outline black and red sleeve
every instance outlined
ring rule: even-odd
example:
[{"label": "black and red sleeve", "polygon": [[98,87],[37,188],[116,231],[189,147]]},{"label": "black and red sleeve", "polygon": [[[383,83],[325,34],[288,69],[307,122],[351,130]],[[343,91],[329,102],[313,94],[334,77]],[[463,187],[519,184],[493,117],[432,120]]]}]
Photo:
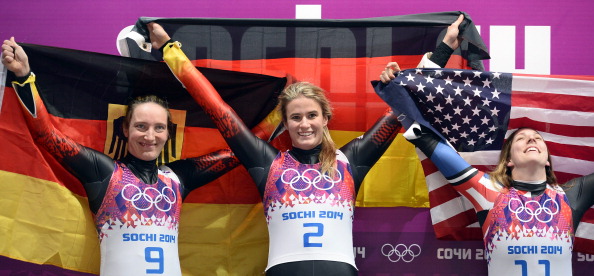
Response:
[{"label": "black and red sleeve", "polygon": [[91,209],[95,214],[101,203],[114,168],[114,162],[110,157],[92,149],[82,146],[55,128],[50,119],[50,115],[47,110],[38,92],[35,82],[35,76],[32,72],[24,81],[19,82],[19,80],[13,82],[13,86],[20,100],[26,120],[27,124],[36,143],[38,145],[47,151],[79,179],[83,185],[88,197]]},{"label": "black and red sleeve", "polygon": [[346,156],[350,163],[353,170],[353,176],[357,192],[364,178],[371,168],[385,152],[397,135],[401,128],[401,123],[397,120],[397,116],[389,109],[384,114],[365,134],[351,141],[342,147],[341,150]]},{"label": "black and red sleeve", "polygon": [[178,79],[184,86],[194,99],[204,110],[215,124],[231,149],[237,157],[246,168],[254,180],[262,196],[263,193],[269,168],[278,153],[278,150],[263,140],[254,135],[238,116],[236,112],[223,100],[209,81],[194,66],[183,52],[179,43],[174,42],[170,42],[163,47],[163,56],[166,63]]}]

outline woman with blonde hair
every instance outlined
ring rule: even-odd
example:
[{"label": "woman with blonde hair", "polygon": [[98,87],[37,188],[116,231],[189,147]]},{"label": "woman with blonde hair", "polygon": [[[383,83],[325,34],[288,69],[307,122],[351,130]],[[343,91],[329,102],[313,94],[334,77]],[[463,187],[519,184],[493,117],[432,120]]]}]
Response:
[{"label": "woman with blonde hair", "polygon": [[[148,26],[152,46],[163,53],[163,58],[172,71],[211,118],[237,157],[246,168],[255,182],[263,200],[265,216],[268,224],[270,245],[266,275],[325,275],[353,276],[357,274],[353,250],[352,225],[356,195],[365,176],[389,146],[401,128],[395,113],[389,110],[364,134],[337,149],[330,135],[327,125],[332,116],[332,110],[322,88],[306,82],[300,82],[287,86],[279,97],[279,110],[284,125],[291,139],[292,147],[289,151],[281,151],[251,134],[236,113],[224,102],[209,82],[191,63],[181,49],[181,43],[173,42],[161,26],[150,22]],[[432,54],[425,55],[420,64],[432,64],[447,61],[452,53],[447,45],[459,43],[458,28],[465,16],[460,15],[458,19],[448,27],[443,41]]]},{"label": "woman with blonde hair", "polygon": [[366,174],[385,151],[398,133],[400,126],[395,115],[389,110],[366,133],[338,149],[332,140],[327,125],[332,116],[332,108],[322,89],[310,83],[300,82],[288,85],[279,97],[279,108],[284,126],[289,134],[292,146],[289,151],[281,151],[252,134],[230,106],[225,103],[205,77],[194,67],[182,51],[179,43],[172,42],[161,26],[150,22],[149,27],[153,47],[163,50],[164,59],[174,73],[211,118],[237,157],[246,168],[255,182],[263,201],[265,216],[269,231],[269,254],[266,275],[339,275],[344,276],[357,274],[353,250],[352,227],[356,195]]}]

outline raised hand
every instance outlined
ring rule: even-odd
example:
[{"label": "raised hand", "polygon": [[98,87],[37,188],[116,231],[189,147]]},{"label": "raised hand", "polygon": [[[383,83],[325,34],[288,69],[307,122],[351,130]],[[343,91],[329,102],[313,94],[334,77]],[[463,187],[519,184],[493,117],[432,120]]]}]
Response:
[{"label": "raised hand", "polygon": [[22,77],[28,75],[30,71],[30,67],[28,62],[28,58],[25,52],[22,47],[15,42],[14,37],[11,37],[10,40],[4,40],[2,47],[2,63],[8,70],[13,72],[18,77]]},{"label": "raised hand", "polygon": [[152,22],[147,24],[150,36],[151,44],[154,50],[155,49],[160,49],[166,42],[170,40],[170,37],[161,25],[160,25],[156,23]]},{"label": "raised hand", "polygon": [[459,37],[459,25],[463,22],[464,18],[464,14],[460,14],[457,20],[450,25],[447,29],[446,35],[444,37],[443,42],[447,45],[452,49],[455,50],[459,47],[462,40],[463,39]]},{"label": "raised hand", "polygon": [[386,84],[395,78],[395,73],[397,73],[401,70],[397,62],[389,62],[386,66],[384,71],[380,74],[380,79],[382,83]]}]

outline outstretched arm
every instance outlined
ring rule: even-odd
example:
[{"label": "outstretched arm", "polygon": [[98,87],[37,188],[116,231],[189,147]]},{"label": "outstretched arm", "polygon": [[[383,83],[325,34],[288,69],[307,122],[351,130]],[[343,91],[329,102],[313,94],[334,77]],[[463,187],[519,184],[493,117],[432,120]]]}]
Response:
[{"label": "outstretched arm", "polygon": [[30,70],[27,56],[23,49],[12,39],[5,40],[2,46],[2,63],[17,76],[17,81],[13,82],[13,86],[21,103],[27,124],[36,143],[47,151],[58,160],[82,182],[88,197],[91,209],[95,214],[103,199],[109,180],[114,168],[113,159],[101,153],[78,144],[53,126],[50,117],[38,92],[35,82],[35,76]]},{"label": "outstretched arm", "polygon": [[[422,59],[417,66],[418,68],[437,67],[444,67],[455,49],[459,48],[462,39],[459,35],[459,27],[464,19],[464,15],[462,13],[455,22],[448,26],[446,33],[441,43],[433,53],[427,53]],[[396,78],[396,74],[401,71],[401,69],[397,62],[389,62],[379,76],[381,82],[376,85],[376,91],[381,90],[392,80]],[[413,121],[404,114],[400,114],[401,110],[393,110],[398,116],[401,123],[407,130],[414,121]]]},{"label": "outstretched arm", "polygon": [[[197,157],[189,158],[175,161],[166,165],[173,170],[181,181],[182,191],[182,198],[185,198],[190,192],[211,182],[242,164],[235,155],[229,148],[225,148]],[[264,140],[270,137],[272,129],[268,129],[261,123],[252,130],[255,135]]]},{"label": "outstretched arm", "polygon": [[[437,167],[450,183],[455,184],[465,182],[479,172],[468,163],[451,147],[447,144],[438,136],[429,129],[418,124],[414,124],[405,132],[404,137],[422,151]],[[460,175],[465,175],[464,179],[458,179]]]},{"label": "outstretched arm", "polygon": [[[460,14],[457,20],[448,27],[445,35],[442,41],[438,46],[435,52],[426,54],[417,66],[421,68],[426,67],[444,67],[454,50],[460,46],[462,39],[459,35],[459,27],[464,19],[464,15]],[[396,78],[396,76],[401,70],[397,62],[389,62],[379,76],[382,84],[387,84],[392,80]],[[406,121],[401,122],[407,127],[414,122]],[[403,119],[407,117],[403,115],[398,118]],[[399,113],[399,110],[394,112]]]},{"label": "outstretched arm", "polygon": [[213,121],[232,150],[248,171],[258,186],[259,190],[263,193],[268,168],[278,153],[278,150],[271,146],[267,142],[260,139],[252,133],[234,111],[220,96],[212,85],[194,66],[183,52],[179,43],[171,42],[170,38],[161,26],[155,23],[149,23],[149,29],[152,46],[156,48],[162,48],[164,60],[178,79],[185,87],[195,100],[205,111]]},{"label": "outstretched arm", "polygon": [[193,190],[213,181],[241,164],[230,149],[222,149],[198,157],[183,159],[167,164],[176,174],[180,180],[182,185],[182,198],[184,199]]},{"label": "outstretched arm", "polygon": [[[489,179],[485,173],[473,167],[468,163],[451,147],[438,136],[429,129],[415,123],[404,133],[404,137],[422,151],[427,157],[458,193],[470,201],[474,208],[480,225],[484,224],[488,211],[492,208],[494,203],[500,192],[496,185]],[[441,181],[433,181],[433,184],[427,183],[430,190],[440,189],[442,184]],[[429,162],[425,160],[421,162]]]},{"label": "outstretched arm", "polygon": [[[348,144],[343,148],[351,154],[358,154],[358,157],[349,158],[354,163],[355,173],[355,181],[359,186],[368,171],[382,155],[393,140],[400,129],[401,125],[397,119],[406,120],[406,116],[400,116],[399,112],[390,110],[364,135]],[[445,66],[453,51],[459,47],[461,40],[458,36],[459,32],[458,28],[460,24],[464,19],[464,15],[460,15],[458,19],[449,26],[443,40],[437,48],[435,52],[428,54],[429,58],[431,64],[435,63],[441,67]],[[381,82],[385,84],[395,78],[397,73],[401,70],[397,62],[389,62],[380,75]],[[418,67],[425,67],[427,62],[422,60]],[[414,122],[402,121],[404,125],[408,126]]]},{"label": "outstretched arm", "polygon": [[366,133],[344,145],[341,149],[349,161],[353,170],[353,175],[355,183],[355,191],[358,191],[364,178],[371,168],[385,152],[397,135],[401,128],[401,124],[397,121],[397,116],[389,109],[384,114]]}]

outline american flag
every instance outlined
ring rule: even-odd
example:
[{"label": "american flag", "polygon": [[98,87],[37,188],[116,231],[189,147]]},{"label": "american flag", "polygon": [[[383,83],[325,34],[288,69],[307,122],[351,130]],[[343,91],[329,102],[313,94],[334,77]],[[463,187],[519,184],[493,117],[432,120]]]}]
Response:
[{"label": "american flag", "polygon": [[[594,77],[566,77],[523,75],[493,72],[450,69],[411,69],[400,72],[390,84],[376,86],[376,92],[395,110],[402,111],[407,117],[431,128],[439,134],[469,163],[478,169],[487,172],[495,167],[503,141],[510,132],[520,127],[530,127],[539,131],[545,140],[553,160],[553,167],[560,183],[594,172]],[[480,239],[481,235],[472,205],[455,191],[428,158],[417,150],[423,167],[428,187],[432,221],[437,237],[447,239]],[[587,233],[594,233],[594,210],[590,209],[584,216],[576,234],[576,248],[584,248],[578,244],[594,243],[594,237],[587,237]],[[589,246],[591,253],[594,246]]]}]

